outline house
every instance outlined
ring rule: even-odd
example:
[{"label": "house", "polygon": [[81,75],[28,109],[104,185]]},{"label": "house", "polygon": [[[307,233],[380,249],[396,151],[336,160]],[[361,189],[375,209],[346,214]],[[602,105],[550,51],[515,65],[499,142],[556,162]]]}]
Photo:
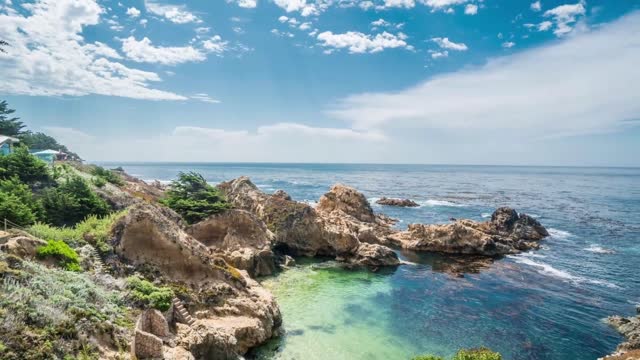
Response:
[{"label": "house", "polygon": [[8,155],[12,153],[13,151],[13,145],[19,143],[19,139],[7,136],[1,135],[0,136],[0,155]]},{"label": "house", "polygon": [[46,150],[32,150],[31,153],[34,156],[50,165],[51,165],[55,162],[54,161],[66,155],[62,152],[54,150],[48,149]]}]

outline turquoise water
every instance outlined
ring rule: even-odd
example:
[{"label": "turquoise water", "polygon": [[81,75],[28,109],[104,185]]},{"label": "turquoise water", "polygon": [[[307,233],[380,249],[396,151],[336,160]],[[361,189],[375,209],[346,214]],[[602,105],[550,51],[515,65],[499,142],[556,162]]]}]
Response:
[{"label": "turquoise water", "polygon": [[597,168],[384,165],[219,164],[108,164],[123,166],[128,172],[146,179],[170,180],[180,171],[194,170],[203,173],[208,180],[215,183],[246,174],[267,193],[283,188],[296,199],[313,203],[334,183],[341,182],[358,188],[372,201],[382,196],[407,197],[420,202],[420,208],[406,209],[373,206],[375,210],[400,219],[399,228],[413,222],[444,223],[451,217],[482,220],[498,206],[507,205],[537,217],[552,233],[542,250],[495,260],[470,262],[440,255],[399,252],[400,256],[416,264],[376,273],[343,269],[334,262],[304,261],[295,268],[262,281],[276,296],[282,310],[286,333],[249,356],[261,359],[406,359],[421,353],[451,354],[460,347],[487,346],[502,353],[506,359],[594,359],[612,351],[621,339],[600,320],[611,314],[633,314],[640,295],[640,169]]}]

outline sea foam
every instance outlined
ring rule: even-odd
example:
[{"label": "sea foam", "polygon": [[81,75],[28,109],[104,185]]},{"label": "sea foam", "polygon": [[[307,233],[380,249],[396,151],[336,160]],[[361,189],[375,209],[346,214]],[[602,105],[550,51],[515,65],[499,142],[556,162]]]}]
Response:
[{"label": "sea foam", "polygon": [[613,254],[616,252],[613,250],[604,248],[597,244],[591,244],[590,246],[584,249],[584,250],[595,253],[602,254]]},{"label": "sea foam", "polygon": [[556,268],[549,264],[539,261],[534,260],[534,258],[539,257],[538,254],[528,253],[523,254],[515,255],[509,255],[508,257],[513,259],[515,262],[533,267],[537,269],[538,273],[576,284],[587,283],[613,288],[619,288],[618,285],[606,281],[588,278],[572,274],[567,271]]},{"label": "sea foam", "polygon": [[551,237],[556,239],[563,240],[573,236],[570,232],[553,228],[549,228],[548,231]]}]

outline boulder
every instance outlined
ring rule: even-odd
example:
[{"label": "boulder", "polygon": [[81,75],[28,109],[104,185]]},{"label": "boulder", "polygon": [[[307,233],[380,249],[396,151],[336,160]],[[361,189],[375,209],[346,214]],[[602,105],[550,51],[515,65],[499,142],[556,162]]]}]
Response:
[{"label": "boulder", "polygon": [[404,207],[417,207],[420,205],[419,204],[412,200],[408,199],[402,199],[392,198],[382,197],[376,201],[377,204],[389,206]]},{"label": "boulder", "polygon": [[0,242],[0,251],[23,258],[32,258],[36,256],[38,247],[48,244],[43,240],[39,239],[23,232],[18,233],[4,233]]},{"label": "boulder", "polygon": [[493,214],[490,221],[480,222],[469,220],[457,220],[453,223],[438,225],[410,224],[407,230],[389,235],[388,239],[396,245],[408,249],[420,251],[428,251],[461,254],[471,254],[492,256],[517,253],[539,247],[539,241],[548,236],[548,232],[538,221],[527,215],[520,215],[514,210],[506,207],[497,209]]},{"label": "boulder", "polygon": [[329,192],[322,196],[316,209],[304,203],[294,201],[282,193],[268,195],[259,190],[248,178],[242,177],[219,185],[219,187],[225,194],[234,207],[251,212],[261,219],[274,234],[273,247],[283,252],[297,256],[331,256],[348,261],[355,256],[362,241],[371,242],[381,242],[376,236],[389,230],[389,225],[382,223],[388,219],[376,217],[364,195],[352,188],[340,184],[333,186]]},{"label": "boulder", "polygon": [[275,257],[271,249],[274,235],[258,217],[246,210],[232,209],[220,214],[214,215],[202,221],[191,226],[187,229],[188,233],[208,247],[222,254],[224,258],[234,266],[247,271],[252,277],[273,274],[276,268]]},{"label": "boulder", "polygon": [[337,212],[341,212],[353,217],[359,221],[372,223],[376,220],[372,209],[366,197],[355,189],[341,184],[336,184],[325,194],[321,197],[316,208],[317,211],[325,214],[329,214]]},{"label": "boulder", "polygon": [[357,265],[373,267],[388,266],[395,266],[400,265],[400,261],[398,258],[396,253],[387,247],[376,244],[361,243],[358,248],[355,255],[350,259],[350,263]]}]

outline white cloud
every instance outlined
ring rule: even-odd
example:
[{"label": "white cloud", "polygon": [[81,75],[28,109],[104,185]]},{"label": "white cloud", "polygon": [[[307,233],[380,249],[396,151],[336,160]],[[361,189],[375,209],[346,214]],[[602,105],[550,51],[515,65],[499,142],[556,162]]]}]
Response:
[{"label": "white cloud", "polygon": [[283,15],[284,16],[280,16],[278,19],[279,22],[284,23],[288,21],[289,19],[288,17]]},{"label": "white cloud", "polygon": [[454,5],[462,4],[468,2],[468,0],[420,0],[422,3],[434,9],[438,9],[449,8]]},{"label": "white cloud", "polygon": [[239,7],[246,8],[256,8],[257,6],[257,0],[227,0],[227,2],[231,2],[236,3]]},{"label": "white cloud", "polygon": [[577,17],[585,14],[586,10],[582,2],[579,3],[562,5],[552,9],[548,10],[544,13],[544,17],[552,17],[556,25],[556,28],[553,33],[558,36],[562,36],[572,31],[571,25],[577,21]]},{"label": "white cloud", "polygon": [[444,38],[438,37],[437,37],[430,39],[434,42],[441,48],[450,50],[459,51],[464,51],[468,50],[468,47],[463,43],[456,43],[451,41],[446,37]]},{"label": "white cloud", "polygon": [[228,42],[223,40],[222,39],[219,35],[216,35],[211,38],[206,40],[203,42],[203,46],[208,52],[212,52],[217,54],[221,54],[226,51],[228,46]]},{"label": "white cloud", "polygon": [[192,99],[208,103],[216,104],[221,102],[220,101],[216,99],[210,97],[208,94],[204,93],[200,93],[190,96],[191,100]]},{"label": "white cloud", "polygon": [[[111,138],[102,137],[96,142],[96,137],[76,129],[51,127],[47,129],[50,134],[85,158],[94,161],[106,160],[167,161],[243,161],[327,162],[332,159],[343,159],[346,153],[351,157],[370,154],[381,149],[380,144],[387,142],[387,137],[377,131],[360,131],[344,128],[324,128],[285,122],[257,127],[254,131],[198,127],[194,126],[176,126],[171,133],[123,135]],[[364,152],[363,147],[371,148]]]},{"label": "white cloud", "polygon": [[503,42],[501,46],[504,48],[508,49],[514,47],[516,45],[515,42],[509,41],[505,42]]},{"label": "white cloud", "polygon": [[478,11],[478,6],[474,4],[467,4],[465,7],[464,13],[468,15],[476,15]]},{"label": "white cloud", "polygon": [[377,27],[383,26],[387,26],[391,24],[385,20],[381,18],[375,21],[371,22],[371,25]]},{"label": "white cloud", "polygon": [[444,50],[445,51],[435,51],[431,50],[430,53],[432,58],[435,59],[443,58],[448,57],[448,51]]},{"label": "white cloud", "polygon": [[187,9],[185,5],[177,5],[161,4],[152,0],[145,0],[144,3],[146,8],[149,12],[154,14],[165,18],[174,23],[179,24],[192,23],[190,22],[198,23],[202,22],[199,17],[194,14]]},{"label": "white cloud", "polygon": [[550,29],[553,25],[554,24],[550,21],[544,21],[540,23],[537,26],[538,31],[546,31]]},{"label": "white cloud", "polygon": [[168,100],[182,100],[186,97],[170,92],[150,88],[150,83],[161,81],[157,73],[130,68],[112,60],[121,58],[117,51],[102,42],[85,43],[82,32],[85,27],[99,24],[103,9],[93,0],[39,0],[34,3],[22,4],[23,11],[0,14],[0,38],[11,43],[6,54],[0,54],[0,92],[7,94],[46,96],[81,96],[91,94],[126,97],[139,99]]},{"label": "white cloud", "polygon": [[330,31],[326,31],[317,35],[317,38],[323,47],[334,49],[348,49],[350,53],[376,53],[388,48],[405,48],[409,45],[405,42],[407,36],[400,32],[396,35],[386,32],[381,33],[374,36],[358,32],[348,31],[350,32],[339,34],[335,34]]},{"label": "white cloud", "polygon": [[492,60],[483,66],[437,76],[406,90],[389,93],[369,93],[350,96],[342,101],[329,113],[353,124],[355,129],[366,129],[404,126],[435,129],[454,129],[461,132],[473,132],[481,129],[493,133],[500,131],[513,131],[528,139],[535,138],[585,134],[619,130],[628,125],[638,124],[640,117],[640,72],[636,70],[640,60],[640,12],[635,12],[613,23],[604,25],[595,30],[577,34],[562,41]]},{"label": "white cloud", "polygon": [[360,8],[366,11],[375,7],[374,3],[371,1],[363,1],[358,4],[358,5]]},{"label": "white cloud", "polygon": [[133,7],[131,7],[127,9],[126,14],[133,18],[135,18],[139,16],[141,12],[137,8]]},{"label": "white cloud", "polygon": [[296,36],[293,33],[284,31],[281,31],[277,29],[272,29],[270,32],[275,35],[279,37],[287,37],[292,38]]},{"label": "white cloud", "polygon": [[273,0],[276,5],[284,9],[285,11],[290,12],[300,11],[304,9],[307,5],[306,0]]},{"label": "white cloud", "polygon": [[415,5],[415,0],[384,0],[384,7],[387,8],[397,7],[406,8],[413,8]]},{"label": "white cloud", "polygon": [[170,47],[154,46],[149,38],[145,37],[139,41],[132,36],[123,40],[122,47],[122,51],[126,54],[127,58],[137,62],[156,63],[167,65],[174,65],[187,62],[202,61],[206,59],[205,53],[191,46],[177,47]]},{"label": "white cloud", "polygon": [[530,7],[532,11],[539,12],[537,11],[541,11],[541,3],[540,1],[536,1],[532,3],[531,3]]},{"label": "white cloud", "polygon": [[148,22],[148,20],[146,19],[142,19],[139,21],[140,25],[142,25],[143,27],[147,27],[146,26]]}]

